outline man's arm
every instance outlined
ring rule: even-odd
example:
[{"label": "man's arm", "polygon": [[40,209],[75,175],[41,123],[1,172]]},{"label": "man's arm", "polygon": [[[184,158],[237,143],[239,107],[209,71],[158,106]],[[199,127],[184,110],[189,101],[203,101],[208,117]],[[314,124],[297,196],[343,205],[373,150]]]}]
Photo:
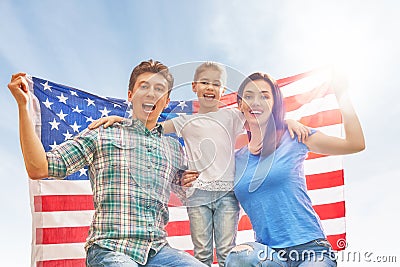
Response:
[{"label": "man's arm", "polygon": [[17,102],[19,115],[19,127],[20,143],[25,165],[28,175],[31,179],[39,179],[48,177],[48,164],[46,154],[39,138],[35,133],[31,117],[28,110],[29,102],[29,91],[25,73],[19,73],[12,75],[11,81],[8,85],[9,89]]}]

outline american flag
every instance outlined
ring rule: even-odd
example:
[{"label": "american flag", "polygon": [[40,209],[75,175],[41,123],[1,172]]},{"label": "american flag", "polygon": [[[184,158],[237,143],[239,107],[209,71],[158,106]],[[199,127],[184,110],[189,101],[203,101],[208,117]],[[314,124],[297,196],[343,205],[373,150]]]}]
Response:
[{"label": "american flag", "polygon": [[[29,180],[32,217],[32,244],[31,267],[71,266],[76,267],[85,266],[85,256],[84,245],[94,211],[92,195],[87,168],[83,168],[76,173],[69,176],[64,180]],[[81,90],[38,78],[33,77],[30,89],[32,102],[31,106],[36,130],[46,151],[51,149],[86,128],[90,122],[101,117],[112,115],[126,116],[128,104],[126,100],[97,96]],[[298,120],[304,124],[331,135],[342,136],[342,119],[330,82],[330,72],[326,69],[319,69],[277,80],[283,93],[287,113],[286,117]],[[330,242],[335,250],[344,249],[346,244],[344,182],[342,158],[337,156],[327,156],[309,153],[305,166],[308,191]],[[170,209],[170,221],[167,227],[169,244],[174,247],[192,253],[193,247],[191,242],[188,218],[185,208],[176,206],[177,198],[172,195]],[[189,114],[197,112],[198,106],[197,101],[171,101],[169,106],[162,115],[162,119],[183,113]],[[239,225],[237,243],[255,240],[248,216],[242,214]],[[222,100],[228,108],[237,105],[235,92],[223,96]]]}]

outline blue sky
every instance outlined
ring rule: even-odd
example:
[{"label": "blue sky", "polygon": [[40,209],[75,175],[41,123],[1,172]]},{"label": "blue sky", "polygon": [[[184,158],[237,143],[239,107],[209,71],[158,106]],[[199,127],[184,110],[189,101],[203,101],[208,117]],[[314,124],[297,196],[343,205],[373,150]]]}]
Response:
[{"label": "blue sky", "polygon": [[[268,72],[278,79],[309,70],[331,62],[341,63],[349,72],[352,98],[365,132],[367,145],[366,152],[344,157],[346,181],[347,228],[349,251],[372,252],[376,255],[396,255],[400,262],[397,207],[400,172],[399,160],[398,121],[400,113],[399,96],[400,40],[398,36],[400,4],[396,1],[347,0],[325,1],[310,0],[292,1],[130,1],[77,0],[65,1],[21,1],[1,0],[0,5],[0,81],[3,91],[0,98],[1,137],[0,142],[0,202],[2,213],[0,255],[4,266],[28,266],[30,261],[31,224],[28,185],[18,140],[17,107],[7,87],[11,74],[20,71],[102,95],[125,98],[129,75],[133,66],[146,59],[154,58],[170,66],[194,61],[211,60],[223,63],[246,74],[255,71]],[[365,266],[361,263],[341,262],[339,266]],[[192,93],[180,92],[179,99],[192,98]],[[368,262],[368,266],[382,266]]]}]

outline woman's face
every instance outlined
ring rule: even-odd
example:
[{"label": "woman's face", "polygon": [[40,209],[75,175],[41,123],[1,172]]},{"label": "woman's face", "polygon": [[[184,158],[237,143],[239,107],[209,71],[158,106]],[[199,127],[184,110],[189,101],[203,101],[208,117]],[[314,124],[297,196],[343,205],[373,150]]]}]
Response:
[{"label": "woman's face", "polygon": [[243,113],[248,123],[252,125],[262,125],[266,124],[271,114],[271,111],[274,104],[274,101],[271,87],[267,81],[261,80],[256,80],[247,84],[243,92],[242,99],[239,104],[239,108]]}]

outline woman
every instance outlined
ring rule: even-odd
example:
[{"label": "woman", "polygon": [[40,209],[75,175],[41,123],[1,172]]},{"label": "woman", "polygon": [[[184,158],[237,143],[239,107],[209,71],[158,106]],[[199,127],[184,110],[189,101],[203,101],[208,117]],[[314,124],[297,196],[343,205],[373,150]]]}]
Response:
[{"label": "woman", "polygon": [[247,243],[237,246],[231,251],[226,260],[226,267],[265,266],[337,266],[329,243],[326,238],[318,216],[315,212],[307,192],[303,167],[303,163],[309,151],[324,154],[336,155],[353,153],[363,150],[365,146],[363,134],[359,121],[346,92],[347,86],[346,80],[335,72],[332,82],[344,121],[345,139],[326,135],[318,131],[313,130],[303,144],[291,138],[284,122],[284,112],[282,95],[276,81],[267,74],[255,73],[243,80],[238,92],[238,104],[246,119],[250,138],[249,144],[236,153],[236,174],[235,195],[249,217],[255,232],[256,242]]}]

